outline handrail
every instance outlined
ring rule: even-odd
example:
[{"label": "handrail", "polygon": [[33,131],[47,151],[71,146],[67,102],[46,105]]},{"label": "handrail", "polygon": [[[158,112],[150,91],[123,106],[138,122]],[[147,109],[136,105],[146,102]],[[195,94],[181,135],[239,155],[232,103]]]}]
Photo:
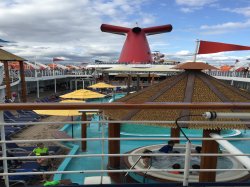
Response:
[{"label": "handrail", "polygon": [[[201,109],[199,108],[209,108],[209,107],[217,109],[225,108],[246,109],[250,109],[250,103],[224,103],[220,104],[216,103],[164,103],[155,104],[153,103],[131,104],[118,103],[116,104],[109,103],[105,104],[103,103],[83,104],[63,104],[49,103],[51,104],[43,103],[38,105],[38,106],[33,103],[29,103],[25,104],[20,103],[18,104],[0,104],[0,111],[11,107],[16,110],[18,106],[22,109],[58,109],[90,109],[107,109],[105,108],[111,109],[113,106],[113,109],[119,108],[124,109],[134,108],[145,109],[159,108],[164,109],[168,109],[172,108],[176,109],[193,108]],[[30,172],[8,173],[8,171],[0,174],[0,176],[22,175],[26,175],[33,174],[33,175],[58,173],[62,174],[67,173],[105,173],[103,172],[111,173],[126,172],[126,174],[132,172],[145,172],[143,180],[145,181],[148,174],[149,170],[153,172],[158,171],[177,171],[170,169],[151,169],[152,165],[152,162],[150,162],[150,166],[146,169],[141,169],[135,170],[131,169],[109,170],[88,170],[66,171],[42,172],[38,172],[36,173]],[[158,140],[175,139],[182,140],[185,138],[148,138],[107,138],[101,137],[103,138],[87,138],[65,139],[43,139],[42,140],[44,142],[55,141],[53,142],[66,141],[97,141],[120,140]],[[94,157],[115,156],[139,156],[140,159],[142,155],[147,156],[147,154],[105,154],[100,154],[73,155],[63,155],[43,156],[43,158],[63,158],[70,157],[74,158],[79,157]],[[199,155],[200,156],[233,156],[238,155],[236,156],[250,155],[250,154],[231,154],[223,153],[223,155],[219,154],[191,154],[191,156]],[[3,139],[0,142],[2,145],[6,145],[6,143],[19,142],[40,142],[41,139],[37,139],[33,140],[19,140],[11,141]],[[242,168],[240,169],[201,169],[198,171],[229,171],[227,170],[236,171],[249,171],[249,169]],[[29,159],[40,158],[38,157],[31,157],[27,158],[19,157],[13,157],[9,158],[5,155],[0,158],[5,164],[9,160],[20,159],[20,158],[28,160]],[[2,137],[4,137],[4,126],[11,125],[6,123],[0,123],[1,133],[2,131]],[[190,140],[194,139],[207,140],[213,140],[216,138],[190,138]],[[234,140],[241,139],[250,140],[250,138],[230,138]],[[105,123],[110,122],[107,120],[102,120],[97,123]],[[58,122],[46,122],[45,124],[54,124]],[[213,123],[212,121],[206,121],[206,123]],[[153,156],[164,155],[162,154],[157,154]],[[34,122],[30,122],[30,124],[37,124]],[[179,156],[184,156],[184,154],[179,154]],[[83,121],[77,121],[76,124]],[[149,123],[153,121],[144,121]],[[158,121],[159,123],[163,123],[163,121]],[[135,166],[139,161],[137,159]],[[171,153],[167,155],[172,156]],[[85,122],[89,124],[89,121]],[[112,121],[113,124],[116,121]],[[44,123],[36,123],[38,124],[42,124]],[[191,168],[189,171],[193,171]],[[241,123],[239,122],[233,122],[236,123]]]},{"label": "handrail", "polygon": [[[143,156],[139,156],[139,157],[135,163],[128,169],[131,170],[135,167],[142,157]],[[124,183],[126,183],[126,178],[129,173],[130,172],[126,172],[123,178],[124,178]],[[130,154],[129,153],[129,155],[130,155]]]},{"label": "handrail", "polygon": [[[137,160],[129,169],[130,170],[131,170],[135,167],[142,157],[141,155]],[[125,173],[124,177],[126,177],[127,176],[129,172]],[[131,155],[130,153],[129,155]]]},{"label": "handrail", "polygon": [[196,102],[190,103],[186,102],[182,103],[174,102],[161,102],[157,103],[153,102],[147,102],[138,104],[136,103],[130,103],[117,102],[113,103],[39,103],[39,105],[35,105],[34,103],[7,103],[9,104],[4,103],[0,104],[0,110],[36,110],[34,109],[45,110],[49,109],[51,110],[62,109],[60,110],[67,109],[142,109],[146,110],[153,109],[176,109],[180,110],[187,109],[246,109],[250,110],[250,103],[234,102],[221,103],[215,102]]},{"label": "handrail", "polygon": [[143,183],[145,183],[146,177],[149,170],[151,169],[152,165],[152,157],[150,157],[150,163],[149,167],[148,167],[146,172],[144,173],[143,178]]},{"label": "handrail", "polygon": [[[116,170],[112,171],[108,170],[89,170],[69,171],[65,171],[43,172],[38,172],[34,175],[45,174],[55,174],[61,173],[59,174],[74,173],[94,173],[113,172],[115,173],[120,172],[147,172],[143,175],[147,174],[147,173],[151,167],[146,170],[140,170],[131,171],[131,169],[127,170]],[[137,155],[138,157],[138,154],[94,154],[90,155],[61,155],[47,156],[43,156],[43,158],[47,158],[45,157],[52,158],[57,158],[60,156],[68,157],[72,156],[73,157],[96,156],[111,156],[118,155],[123,156],[121,155],[130,156]],[[0,176],[13,175],[24,175],[33,174],[35,173],[31,172],[19,172],[17,173],[13,173],[15,174],[9,173],[10,174],[4,173],[0,174]],[[224,155],[218,154],[191,154],[192,156],[195,155],[203,156],[214,155],[228,156],[232,156],[232,154],[222,154]],[[228,169],[201,169],[198,171],[227,171]],[[175,171],[177,170],[167,169],[153,169],[149,171]],[[230,169],[232,171],[249,171],[246,169]],[[2,157],[2,159],[0,158],[2,160],[10,160],[9,158],[5,157]],[[19,158],[21,157],[13,157],[11,159]],[[178,154],[179,156],[183,156],[183,154]],[[167,154],[170,156],[172,156],[172,154]],[[142,154],[145,156],[146,156],[146,154]],[[2,141],[5,142],[9,142],[7,141]],[[34,157],[35,158],[40,158],[38,157]],[[193,171],[191,168],[190,171]],[[158,155],[162,155],[164,154],[160,154]],[[153,156],[157,156],[157,153],[156,155]],[[30,157],[30,158],[34,158],[32,157]],[[244,155],[239,155],[242,156]]]}]

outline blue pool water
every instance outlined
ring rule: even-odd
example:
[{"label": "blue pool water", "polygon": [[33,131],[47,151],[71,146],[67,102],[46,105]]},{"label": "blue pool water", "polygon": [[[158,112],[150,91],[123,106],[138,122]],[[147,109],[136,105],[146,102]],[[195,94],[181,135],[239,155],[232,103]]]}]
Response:
[{"label": "blue pool water", "polygon": [[[92,158],[88,157],[84,158],[73,158],[67,167],[66,170],[92,170],[101,169],[101,158],[99,157]],[[138,141],[121,141],[121,153],[124,153],[139,147],[149,145],[166,143],[166,141],[149,141],[142,140],[144,141],[140,141],[136,140]],[[82,153],[80,151],[77,153],[82,154],[96,154],[101,153],[101,149],[102,143],[99,141],[88,141],[87,144],[87,152]],[[76,182],[82,184],[84,180],[84,177],[88,176],[92,176],[101,175],[99,174],[67,174],[62,176],[63,179],[67,179],[69,178],[74,182]],[[102,135],[101,131],[98,128],[98,124],[93,121],[90,126],[87,130],[88,137],[91,138],[101,137]],[[245,153],[250,153],[250,148],[249,150],[250,142],[248,141],[230,141],[238,148]],[[74,133],[74,137],[80,137],[81,135],[80,125],[77,125],[73,128],[75,128]],[[248,131],[242,131],[241,137],[250,137],[250,130],[246,130]],[[105,153],[109,153],[107,151],[107,143],[105,140],[104,144],[105,148]],[[201,144],[201,142],[199,141],[192,141],[193,144]],[[105,137],[107,137],[107,126],[105,126]],[[107,167],[107,158],[105,158],[104,169],[106,165]],[[71,133],[71,129],[69,127],[68,131],[69,135]],[[128,137],[123,135],[122,135],[121,137]],[[96,120],[98,119],[93,119]]]},{"label": "blue pool water", "polygon": [[[136,124],[123,124],[121,128],[121,133],[122,135],[133,136],[148,136],[152,137],[157,136],[169,137],[170,135],[170,128],[161,127],[157,126],[142,125]],[[202,130],[198,129],[186,129],[184,128],[182,129],[187,136],[192,137],[202,137]],[[240,134],[240,132],[235,130],[222,130],[221,133],[222,136],[225,137],[235,136],[239,134]]]},{"label": "blue pool water", "polygon": [[[170,130],[167,128],[152,126],[148,126],[136,125],[126,124],[121,127],[121,137],[136,137],[140,138],[142,134],[150,136],[157,134],[163,137],[169,134]],[[72,158],[67,166],[64,170],[94,170],[101,169],[101,157],[85,157],[83,158]],[[166,141],[158,141],[146,140],[148,141],[143,140],[143,141],[138,140],[136,141],[121,141],[121,153],[125,153],[139,147],[149,145],[166,143]],[[96,138],[102,136],[102,132],[99,127],[98,123],[95,121],[98,121],[98,117],[94,116],[90,125],[87,129],[87,138]],[[87,141],[87,151],[82,153],[79,149],[77,154],[98,154],[102,153],[102,141]],[[96,176],[101,174],[96,173],[88,174],[83,173],[79,174],[68,174],[62,175],[62,179],[70,179],[74,182],[81,184],[83,184],[84,178],[87,176]],[[249,150],[250,142],[248,141],[232,141],[233,144],[245,153],[250,153],[250,148]],[[200,130],[185,130],[189,136],[194,136],[196,137],[202,134]],[[74,125],[74,137],[81,137],[81,132],[80,125]],[[240,137],[250,137],[250,129],[245,131],[241,131]],[[225,136],[231,135],[236,132],[232,131],[223,131]],[[104,127],[104,136],[108,137],[108,133],[107,124]],[[104,141],[105,153],[108,153],[108,145],[107,141]],[[71,136],[71,128],[65,128],[65,131]],[[104,163],[104,168],[106,168],[108,161],[105,156]],[[201,141],[192,141],[193,144],[201,144]],[[106,99],[102,102],[106,102],[110,100],[110,98],[103,98]],[[124,96],[120,94],[116,98]],[[80,146],[80,142],[75,144]],[[134,129],[139,129],[138,132]]]}]

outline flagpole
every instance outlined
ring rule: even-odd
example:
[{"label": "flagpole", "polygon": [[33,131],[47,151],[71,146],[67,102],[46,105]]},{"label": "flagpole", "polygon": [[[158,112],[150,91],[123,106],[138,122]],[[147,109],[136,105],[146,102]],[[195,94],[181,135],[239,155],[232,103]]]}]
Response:
[{"label": "flagpole", "polygon": [[199,48],[200,42],[201,41],[197,39],[196,42],[196,49],[195,50],[193,62],[196,62],[196,60]]}]

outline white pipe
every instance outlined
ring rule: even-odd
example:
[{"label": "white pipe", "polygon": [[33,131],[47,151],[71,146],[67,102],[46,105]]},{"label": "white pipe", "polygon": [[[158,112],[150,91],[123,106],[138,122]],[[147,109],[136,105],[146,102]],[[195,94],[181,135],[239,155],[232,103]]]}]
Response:
[{"label": "white pipe", "polygon": [[[104,127],[105,123],[101,123],[102,127],[102,138],[106,138],[105,137],[105,131]],[[101,159],[101,170],[104,170],[104,156],[102,156]],[[102,154],[104,154],[104,148],[105,150],[104,146],[105,142],[104,139],[101,141],[102,147]],[[103,173],[101,173],[101,185],[103,182]],[[103,121],[104,117],[104,113],[101,113],[103,114],[99,116],[102,118]]]},{"label": "white pipe", "polygon": [[184,171],[183,186],[188,186],[189,171],[190,167],[190,162],[191,148],[191,144],[188,140],[186,143],[186,147],[185,160]]},{"label": "white pipe", "polygon": [[[1,135],[1,141],[3,141],[2,146],[2,157],[7,157],[7,152],[6,143],[4,142],[5,140],[5,127],[3,126],[0,127]],[[3,160],[3,166],[4,174],[8,173],[8,165],[7,160]],[[7,176],[4,177],[5,185],[7,187],[9,187],[9,177]],[[0,119],[1,123],[3,120],[4,122],[3,111],[0,111]]]},{"label": "white pipe", "polygon": [[201,115],[207,119],[225,118],[232,118],[230,119],[234,118],[245,119],[250,119],[250,113],[229,113],[213,112],[206,112]]},{"label": "white pipe", "polygon": [[[73,158],[90,157],[104,157],[113,156],[111,157],[118,156],[124,157],[131,156],[152,156],[152,154],[86,154],[87,155],[83,154],[79,155],[60,155],[46,156],[41,157],[43,158]],[[32,160],[36,159],[41,158],[40,156],[30,156],[26,157],[22,156],[23,157],[0,157],[0,160],[21,160],[19,159],[26,160]],[[242,154],[223,154],[224,155],[218,154],[191,154],[191,156],[227,156],[242,156]],[[181,157],[186,155],[184,154],[178,153],[180,154],[168,154],[168,156],[176,156]],[[154,156],[166,156],[166,154],[154,154]],[[250,154],[243,154],[245,156],[250,156]]]},{"label": "white pipe", "polygon": [[[245,154],[242,152],[237,148],[227,141],[225,140],[216,140],[217,144],[218,143],[226,149],[229,153],[236,154]],[[243,165],[248,169],[250,169],[250,158],[246,156],[234,156],[235,158],[236,159]],[[223,138],[219,135],[214,133],[210,133],[210,136],[213,138]]]},{"label": "white pipe", "polygon": [[[79,138],[71,139],[67,138],[61,139],[41,139],[23,140],[5,141],[0,141],[0,143],[6,142],[7,143],[27,143],[44,142],[57,142],[66,141],[70,142],[85,141],[94,141],[107,140],[105,141],[111,140],[132,141],[137,140],[135,141],[153,140],[166,140],[166,137],[162,138],[125,138],[88,138]],[[223,137],[218,140],[233,140],[231,141],[246,140],[244,141],[250,140],[250,138],[223,138]],[[217,139],[209,138],[188,138],[191,140],[206,140],[210,141],[215,140]],[[186,138],[167,138],[167,140],[186,140]],[[247,153],[246,155],[248,155]]]},{"label": "white pipe", "polygon": [[199,48],[200,44],[200,42],[197,38],[196,42],[196,46],[194,55],[193,62],[196,62],[196,60]]},{"label": "white pipe", "polygon": [[[145,172],[149,170],[147,169],[141,169],[131,170],[127,169],[115,170],[109,170],[105,169],[107,170],[86,170],[62,171],[57,171],[39,172],[24,172],[6,173],[0,173],[0,176],[6,176],[27,175],[32,175],[51,174],[66,174],[79,173],[83,174],[84,173],[121,173],[132,172],[130,173]],[[210,171],[208,172],[217,171],[248,171],[248,170],[244,168],[245,169],[199,169],[199,171]],[[150,172],[161,172],[178,171],[185,171],[182,169],[150,169]],[[190,169],[190,171],[195,171],[194,169]]]},{"label": "white pipe", "polygon": [[[3,125],[11,125],[9,126],[16,125],[40,125],[44,124],[48,125],[55,124],[60,124],[75,123],[73,124],[82,123],[91,123],[91,121],[73,121],[75,122],[69,121],[58,121],[52,122],[52,121],[50,122],[22,122],[16,123],[18,122],[12,123],[10,123],[0,122],[0,126]],[[235,124],[248,125],[250,122],[250,121],[178,121],[179,123],[186,124],[194,124],[192,123],[199,124],[208,124],[215,125],[228,123],[226,124]],[[151,121],[122,121],[116,120],[114,121],[107,120],[103,121],[99,121],[99,123],[105,122],[106,123],[110,122],[115,123],[131,123],[140,124],[145,123],[149,124],[153,122]],[[154,123],[161,124],[172,124],[176,121],[154,121]],[[94,110],[89,109],[85,110],[79,110],[79,112],[97,112],[100,110]]]}]

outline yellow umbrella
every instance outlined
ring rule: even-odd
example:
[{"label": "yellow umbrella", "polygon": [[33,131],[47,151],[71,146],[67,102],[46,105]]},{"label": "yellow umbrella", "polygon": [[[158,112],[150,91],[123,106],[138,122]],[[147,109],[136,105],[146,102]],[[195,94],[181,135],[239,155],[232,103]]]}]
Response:
[{"label": "yellow umbrella", "polygon": [[101,88],[99,89],[104,88],[115,88],[117,87],[109,84],[107,84],[103,82],[99,82],[99,83],[89,86],[89,88]]},{"label": "yellow umbrella", "polygon": [[77,90],[73,92],[59,96],[62,98],[75,99],[86,99],[101,98],[106,97],[104,96],[106,95],[102,94],[88,90],[84,89],[79,89],[81,90]]},{"label": "yellow umbrella", "polygon": [[[34,110],[34,112],[38,113],[36,114],[44,115],[59,116],[78,116],[82,114],[77,110]],[[59,103],[68,103],[77,102],[84,103],[84,101],[76,100],[64,100]]]},{"label": "yellow umbrella", "polygon": [[[73,120],[73,116],[79,116],[82,114],[77,110],[32,110],[38,114],[42,115],[59,116],[71,116],[72,118],[72,122]],[[60,102],[63,103],[74,103],[72,102],[84,103],[84,101],[74,100],[64,100]],[[73,137],[73,123],[72,125],[72,139]]]}]

